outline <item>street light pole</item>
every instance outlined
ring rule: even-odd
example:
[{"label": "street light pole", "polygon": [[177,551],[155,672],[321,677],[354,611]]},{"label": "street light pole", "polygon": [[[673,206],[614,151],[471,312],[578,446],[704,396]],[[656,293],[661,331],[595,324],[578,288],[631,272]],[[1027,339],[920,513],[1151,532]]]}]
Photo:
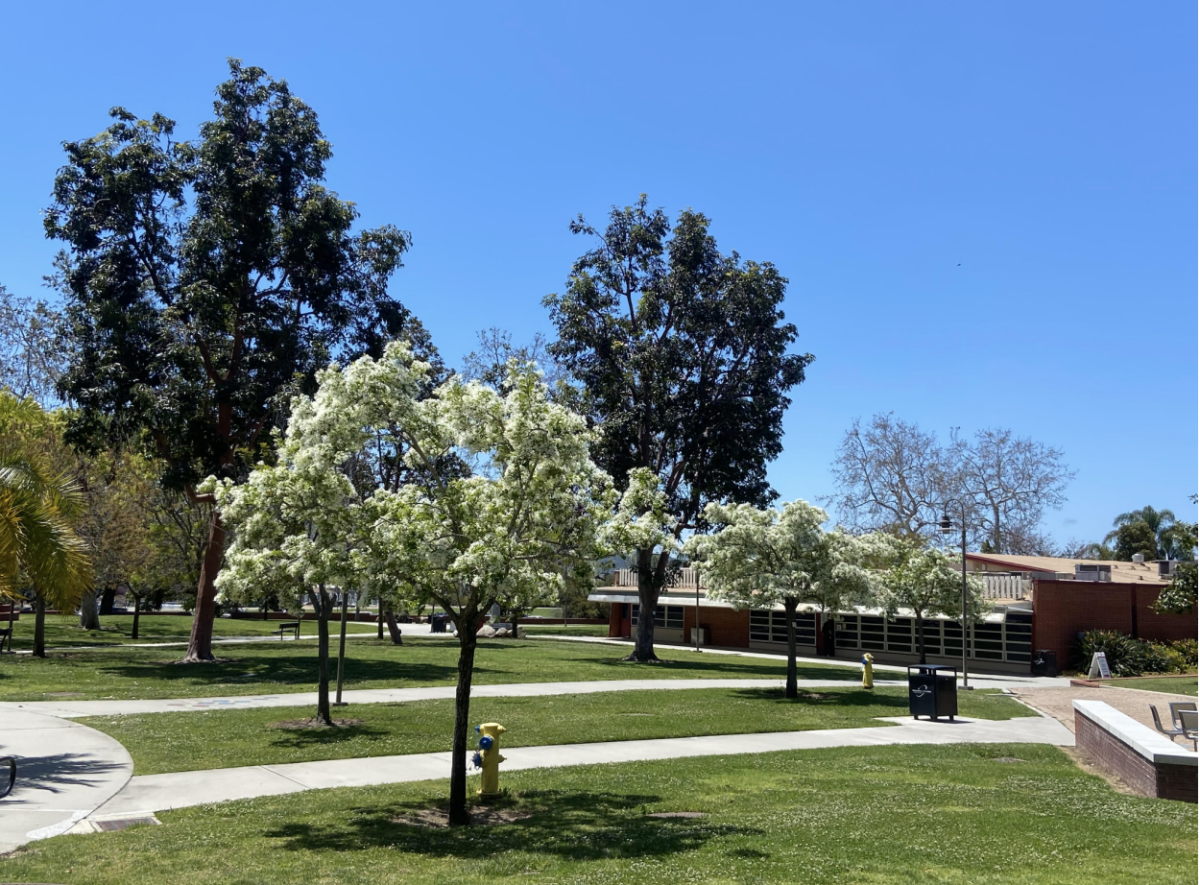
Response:
[{"label": "street light pole", "polygon": [[[962,652],[963,690],[970,690],[968,675],[968,611],[967,588],[966,549],[967,544],[966,523],[966,508],[964,501],[952,499],[944,502],[945,505],[956,504],[960,507],[961,515],[961,571],[962,583],[961,587],[962,601]],[[939,526],[942,533],[947,534],[953,529],[948,510],[944,510]]]}]

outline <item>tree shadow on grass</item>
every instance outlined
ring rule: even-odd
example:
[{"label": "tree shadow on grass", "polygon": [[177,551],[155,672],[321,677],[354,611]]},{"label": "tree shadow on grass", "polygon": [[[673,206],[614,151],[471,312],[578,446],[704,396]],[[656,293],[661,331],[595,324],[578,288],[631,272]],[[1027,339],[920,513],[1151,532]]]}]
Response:
[{"label": "tree shadow on grass", "polygon": [[396,821],[403,815],[426,810],[438,802],[433,800],[350,809],[347,823],[324,825],[297,821],[263,833],[268,838],[283,840],[281,847],[294,851],[352,851],[386,847],[437,858],[486,859],[502,851],[546,854],[577,861],[669,855],[694,850],[716,837],[762,834],[760,830],[699,819],[665,819],[646,817],[643,806],[662,801],[660,796],[547,790],[522,792],[518,797],[504,800],[499,805],[533,812],[530,817],[503,825],[433,828]]},{"label": "tree shadow on grass", "polygon": [[270,746],[277,748],[302,749],[311,747],[332,745],[359,737],[378,737],[392,734],[388,730],[376,728],[363,724],[326,727],[291,728],[284,730],[279,730],[276,737],[270,741]]},{"label": "tree shadow on grass", "polygon": [[[217,684],[227,685],[236,680],[316,687],[318,662],[315,652],[309,655],[293,654],[248,658],[229,657],[215,664],[199,665],[182,665],[175,662],[130,662],[118,664],[98,665],[97,670],[122,679],[159,681],[167,684],[178,682],[196,685]],[[457,678],[456,666],[383,660],[356,661],[348,657],[345,663],[345,684],[350,689],[358,682],[399,681],[423,684],[444,682]],[[252,675],[244,676],[248,670]]]},{"label": "tree shadow on grass", "polygon": [[908,712],[908,699],[906,694],[889,694],[863,689],[849,691],[842,689],[800,689],[800,697],[793,699],[785,698],[782,688],[747,688],[734,690],[737,696],[748,700],[786,705],[802,705],[819,708],[849,708],[882,707],[896,710],[903,714]]},{"label": "tree shadow on grass", "polygon": [[[667,673],[690,674],[718,674],[724,678],[755,678],[759,677],[783,679],[786,674],[782,660],[778,663],[752,663],[724,658],[718,661],[711,656],[692,660],[662,660],[650,664],[625,661],[621,658],[607,658],[594,660],[597,664],[615,667],[625,667],[628,671],[628,678],[655,678]],[[860,678],[858,673],[847,668],[797,666],[798,679],[831,680],[853,682]]]}]

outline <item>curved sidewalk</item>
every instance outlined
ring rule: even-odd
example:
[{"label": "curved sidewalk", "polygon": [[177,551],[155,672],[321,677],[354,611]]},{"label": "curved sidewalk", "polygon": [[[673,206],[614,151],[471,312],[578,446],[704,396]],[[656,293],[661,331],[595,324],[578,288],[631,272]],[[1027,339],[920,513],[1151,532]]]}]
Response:
[{"label": "curved sidewalk", "polygon": [[[762,753],[792,750],[898,744],[1027,743],[1073,746],[1075,737],[1057,721],[1044,717],[996,720],[915,721],[908,716],[884,719],[897,725],[863,728],[727,735],[514,748],[505,748],[504,771],[708,756]],[[97,811],[102,816],[130,816],[212,803],[336,787],[365,786],[448,778],[452,753],[445,752],[206,770],[134,777],[126,788]]]},{"label": "curved sidewalk", "polygon": [[0,853],[8,852],[31,840],[58,835],[108,801],[128,784],[133,772],[132,758],[121,744],[109,736],[80,724],[27,710],[7,709],[0,715],[0,753],[17,757],[18,775],[13,792],[0,802]]}]

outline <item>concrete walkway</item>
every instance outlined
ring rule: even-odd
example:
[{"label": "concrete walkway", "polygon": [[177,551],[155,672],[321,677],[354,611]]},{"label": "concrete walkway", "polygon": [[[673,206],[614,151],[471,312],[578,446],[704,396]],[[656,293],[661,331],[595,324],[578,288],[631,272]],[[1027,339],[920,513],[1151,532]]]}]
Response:
[{"label": "concrete walkway", "polygon": [[[104,715],[129,715],[155,713],[304,706],[316,706],[317,692],[283,694],[149,700],[49,701],[0,703],[0,713],[10,708],[28,710],[68,719]],[[541,683],[514,683],[472,686],[471,698],[525,697],[584,694],[642,690],[673,690],[739,688],[782,688],[783,679],[714,679],[652,679]],[[454,685],[427,687],[343,691],[343,700],[350,704],[396,703],[454,698],[456,690]],[[850,680],[798,680],[800,689],[841,687],[852,688],[859,684]],[[876,686],[899,686],[907,684],[897,680],[876,680]]]},{"label": "concrete walkway", "polygon": [[[839,747],[862,747],[901,744],[1030,743],[1069,746],[1074,744],[1073,735],[1053,718],[1033,717],[999,721],[957,719],[952,723],[894,717],[882,721],[897,722],[896,726],[792,732],[728,735],[514,748],[504,748],[504,771],[555,767]],[[128,786],[96,812],[97,818],[126,817],[210,803],[336,787],[365,786],[448,778],[453,754],[444,752],[198,771],[133,777]]]},{"label": "concrete walkway", "polygon": [[30,711],[7,709],[0,715],[0,754],[16,756],[19,775],[13,792],[0,802],[0,853],[8,852],[29,841],[61,834],[116,795],[129,781],[133,771],[133,763],[125,748],[113,738],[80,724]]}]

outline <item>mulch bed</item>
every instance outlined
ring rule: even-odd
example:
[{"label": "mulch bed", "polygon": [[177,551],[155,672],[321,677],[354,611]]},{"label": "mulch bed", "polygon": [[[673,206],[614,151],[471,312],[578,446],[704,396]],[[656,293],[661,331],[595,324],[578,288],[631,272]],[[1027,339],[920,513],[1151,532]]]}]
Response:
[{"label": "mulch bed", "polygon": [[[480,807],[469,810],[469,826],[488,826],[512,823],[533,817],[534,811],[509,808],[494,808]],[[409,812],[392,819],[391,823],[428,828],[446,828],[450,826],[448,812],[442,809],[432,808]]]}]

